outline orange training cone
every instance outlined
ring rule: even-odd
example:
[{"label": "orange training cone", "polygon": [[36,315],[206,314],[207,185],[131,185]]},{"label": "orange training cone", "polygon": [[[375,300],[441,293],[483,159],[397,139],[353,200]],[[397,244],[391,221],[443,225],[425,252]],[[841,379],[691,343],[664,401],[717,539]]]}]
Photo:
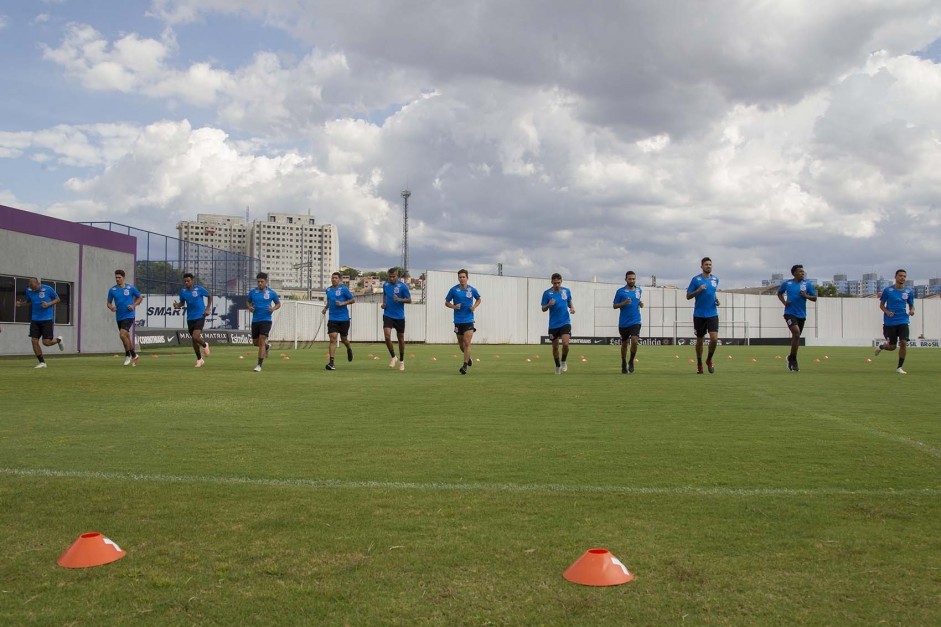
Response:
[{"label": "orange training cone", "polygon": [[632,581],[635,576],[628,570],[626,566],[606,549],[600,548],[590,549],[577,560],[563,573],[563,577],[569,581],[583,585],[596,586],[607,586],[620,585]]},{"label": "orange training cone", "polygon": [[110,539],[97,532],[83,533],[58,559],[57,564],[67,568],[83,568],[102,565],[115,561],[124,557],[127,553]]}]

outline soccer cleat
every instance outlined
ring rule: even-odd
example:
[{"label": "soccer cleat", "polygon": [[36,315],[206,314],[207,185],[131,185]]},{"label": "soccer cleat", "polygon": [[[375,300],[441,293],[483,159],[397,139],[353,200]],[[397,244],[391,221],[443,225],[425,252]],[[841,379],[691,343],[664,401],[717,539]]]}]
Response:
[{"label": "soccer cleat", "polygon": [[900,367],[896,369],[896,373],[901,374],[907,374],[907,372],[901,367]]},{"label": "soccer cleat", "polygon": [[405,362],[403,361],[401,361],[399,365],[399,369],[400,371],[404,371],[405,369]]},{"label": "soccer cleat", "polygon": [[459,371],[461,375],[466,375],[467,373],[467,366],[466,364],[460,368]]},{"label": "soccer cleat", "polygon": [[714,364],[711,360],[707,360],[706,364],[709,373],[712,374],[715,372]]},{"label": "soccer cleat", "polygon": [[132,361],[131,357],[129,355],[127,356],[126,356],[124,361],[122,365],[127,366],[131,365]]},{"label": "soccer cleat", "polygon": [[204,361],[201,357],[200,359],[197,359],[195,363],[195,368],[200,368],[204,365]]},{"label": "soccer cleat", "polygon": [[698,364],[697,367],[697,374],[703,374],[703,368],[702,364]]},{"label": "soccer cleat", "polygon": [[795,372],[799,372],[799,368],[798,363],[796,357],[791,361],[791,362],[790,366],[792,371]]},{"label": "soccer cleat", "polygon": [[396,365],[398,360],[397,357],[393,356],[390,360],[389,367],[394,369]]},{"label": "soccer cleat", "polygon": [[136,367],[139,361],[139,355],[134,355],[132,358],[132,367]]},{"label": "soccer cleat", "polygon": [[352,348],[348,346],[347,349],[347,358],[350,363],[353,359],[353,353]]},{"label": "soccer cleat", "polygon": [[265,357],[266,359],[269,355],[270,349],[270,343],[266,343],[265,348]]},{"label": "soccer cleat", "polygon": [[626,364],[622,364],[621,374],[628,374],[628,368]]},{"label": "soccer cleat", "polygon": [[57,345],[60,351],[64,351],[63,338],[62,336],[57,336],[56,341],[57,339]]},{"label": "soccer cleat", "polygon": [[202,346],[204,356],[207,357],[211,355],[211,353],[208,342],[207,342]]},{"label": "soccer cleat", "polygon": [[561,364],[561,372],[567,372],[567,363],[566,361],[562,361]]},{"label": "soccer cleat", "polygon": [[561,366],[556,366],[555,369],[555,374],[558,375],[562,374],[562,370]]},{"label": "soccer cleat", "polygon": [[44,362],[40,362],[33,368],[36,369],[42,369],[47,368],[47,364]]},{"label": "soccer cleat", "polygon": [[468,368],[472,367],[473,363],[473,359],[469,359],[465,362],[465,366]]},{"label": "soccer cleat", "polygon": [[628,366],[628,373],[632,374],[633,372],[634,374],[634,363],[632,362],[630,362]]},{"label": "soccer cleat", "polygon": [[325,366],[325,370],[332,371],[336,370],[336,368],[334,364],[333,363],[329,363]]},{"label": "soccer cleat", "polygon": [[253,370],[255,371],[253,372],[261,372],[262,370],[262,366],[260,365],[256,365]]},{"label": "soccer cleat", "polygon": [[875,356],[878,356],[882,351],[883,350],[881,345],[880,345],[876,347],[874,353]]}]

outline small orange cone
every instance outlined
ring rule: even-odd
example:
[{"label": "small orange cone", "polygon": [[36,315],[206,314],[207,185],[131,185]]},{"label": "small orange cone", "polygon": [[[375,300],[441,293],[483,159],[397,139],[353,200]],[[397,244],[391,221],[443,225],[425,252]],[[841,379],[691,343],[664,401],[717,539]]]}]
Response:
[{"label": "small orange cone", "polygon": [[563,573],[564,578],[574,583],[591,586],[607,586],[620,585],[632,581],[635,576],[628,570],[626,566],[606,549],[600,548],[594,548],[588,550]]},{"label": "small orange cone", "polygon": [[102,565],[115,561],[124,557],[127,553],[110,539],[97,532],[83,533],[60,557],[57,561],[58,565],[68,568],[84,568]]}]

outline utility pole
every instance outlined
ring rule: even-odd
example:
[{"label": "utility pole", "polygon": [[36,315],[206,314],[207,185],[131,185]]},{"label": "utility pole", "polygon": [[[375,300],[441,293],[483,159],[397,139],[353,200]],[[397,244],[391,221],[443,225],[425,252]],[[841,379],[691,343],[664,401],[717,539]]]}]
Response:
[{"label": "utility pole", "polygon": [[408,276],[409,255],[408,248],[408,204],[411,193],[407,188],[400,193],[403,199],[403,233],[402,256],[402,274],[404,278]]}]

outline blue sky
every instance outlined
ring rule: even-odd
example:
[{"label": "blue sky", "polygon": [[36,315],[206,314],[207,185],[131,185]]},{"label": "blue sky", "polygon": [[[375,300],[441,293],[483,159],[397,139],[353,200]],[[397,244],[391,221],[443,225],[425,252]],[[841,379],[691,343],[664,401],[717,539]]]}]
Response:
[{"label": "blue sky", "polygon": [[463,1],[421,5],[403,0],[288,0],[4,1],[0,1],[0,75],[6,97],[0,101],[0,203],[73,220],[110,220],[173,235],[177,222],[202,212],[263,215],[267,211],[307,211],[339,227],[342,263],[362,267],[386,267],[399,259],[401,188],[410,185],[410,256],[415,267],[493,272],[500,261],[508,274],[619,280],[626,268],[683,286],[708,254],[725,285],[753,285],[799,261],[817,278],[874,271],[888,276],[903,265],[916,280],[941,276],[936,244],[941,234],[941,9],[933,2],[698,2],[632,3],[541,1]]}]

